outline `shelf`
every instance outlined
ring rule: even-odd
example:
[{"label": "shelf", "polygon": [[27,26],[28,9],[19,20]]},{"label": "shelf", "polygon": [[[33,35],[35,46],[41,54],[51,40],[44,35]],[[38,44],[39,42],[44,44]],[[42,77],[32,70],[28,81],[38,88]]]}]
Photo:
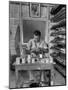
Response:
[{"label": "shelf", "polygon": [[64,45],[55,45],[55,47],[57,47],[65,49],[67,47]]},{"label": "shelf", "polygon": [[53,32],[49,35],[51,36],[55,36],[62,35],[66,35],[66,31],[56,31],[58,32]]},{"label": "shelf", "polygon": [[[50,30],[53,32],[64,31],[66,31],[66,26],[65,28],[66,24],[65,26],[56,28],[55,26],[53,29],[53,25]],[[57,24],[56,23],[56,25],[57,25]]]},{"label": "shelf", "polygon": [[53,58],[58,56],[58,53],[56,52],[54,52],[50,54],[51,58],[52,56]]},{"label": "shelf", "polygon": [[61,46],[66,48],[66,44],[61,42],[58,42],[53,44],[56,45],[60,46],[63,45]]},{"label": "shelf", "polygon": [[66,77],[66,70],[62,68],[60,68],[62,67],[57,64],[54,66],[57,71],[60,72],[61,75],[65,77]]},{"label": "shelf", "polygon": [[66,19],[66,14],[61,14],[63,15],[57,18],[58,19],[54,18],[56,19],[51,22],[55,23],[62,21],[60,20]]},{"label": "shelf", "polygon": [[56,15],[51,18],[51,21],[54,22],[59,22],[59,21],[64,19],[65,17],[66,19],[66,8],[62,8]]},{"label": "shelf", "polygon": [[64,67],[66,67],[66,65],[65,60],[64,60],[59,57],[54,57],[54,61],[59,63],[60,64]]},{"label": "shelf", "polygon": [[55,5],[51,10],[51,12],[49,12],[53,15],[56,15],[64,6],[65,8],[65,5]]},{"label": "shelf", "polygon": [[66,70],[65,72],[66,68],[66,36],[65,38],[66,34],[66,5],[56,5],[52,8],[51,13],[51,17],[52,15],[51,20],[51,24],[53,21],[54,25],[52,23],[52,27],[50,28],[52,32],[51,32],[50,36],[51,36],[55,39],[51,40],[51,42],[50,43],[54,45],[50,48],[50,49],[54,52],[49,55],[54,59],[55,63],[56,61],[55,68],[56,70],[60,72],[62,76],[66,77]]},{"label": "shelf", "polygon": [[49,49],[55,49],[60,50],[60,48],[58,47],[53,46]]},{"label": "shelf", "polygon": [[59,36],[55,38],[50,42],[54,42],[59,41],[59,42],[65,40],[64,38],[60,38]]},{"label": "shelf", "polygon": [[50,43],[57,43],[55,44],[61,43],[65,43],[65,39],[61,40],[63,39],[58,39],[54,38],[56,39],[51,40]]},{"label": "shelf", "polygon": [[52,26],[51,29],[56,29],[59,30],[56,28],[65,27],[66,25],[66,19],[61,20],[58,24]]},{"label": "shelf", "polygon": [[53,45],[50,49],[56,48],[59,49],[64,49],[65,51],[66,47],[62,45]]},{"label": "shelf", "polygon": [[66,67],[66,56],[60,56],[59,54],[53,53],[49,55],[51,55],[52,58],[53,56],[54,61],[60,64],[64,67]]},{"label": "shelf", "polygon": [[[63,49],[67,48],[66,47],[65,40],[64,42],[60,41],[56,41],[56,42],[53,41],[49,42],[55,45],[59,45],[57,46],[61,45],[59,46],[63,45],[61,46],[64,47]],[[58,48],[59,48],[59,47],[58,46]]]},{"label": "shelf", "polygon": [[65,44],[65,40],[61,41],[57,40],[52,40],[50,43],[56,44],[61,43]]},{"label": "shelf", "polygon": [[52,52],[50,55],[53,57],[58,57],[58,56],[62,59],[66,59],[66,54],[65,54],[61,52]]},{"label": "shelf", "polygon": [[58,48],[52,48],[52,50],[59,53],[60,52],[64,54],[66,54],[66,49],[65,51],[61,50]]}]

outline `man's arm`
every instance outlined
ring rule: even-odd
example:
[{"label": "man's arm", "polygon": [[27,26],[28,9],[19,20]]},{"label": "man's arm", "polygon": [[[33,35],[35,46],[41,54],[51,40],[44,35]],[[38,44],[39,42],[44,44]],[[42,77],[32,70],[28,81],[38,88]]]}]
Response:
[{"label": "man's arm", "polygon": [[27,46],[28,50],[31,50],[32,42],[33,41],[29,40]]},{"label": "man's arm", "polygon": [[41,49],[46,53],[48,53],[49,52],[48,47],[48,45],[44,40],[41,45]]}]

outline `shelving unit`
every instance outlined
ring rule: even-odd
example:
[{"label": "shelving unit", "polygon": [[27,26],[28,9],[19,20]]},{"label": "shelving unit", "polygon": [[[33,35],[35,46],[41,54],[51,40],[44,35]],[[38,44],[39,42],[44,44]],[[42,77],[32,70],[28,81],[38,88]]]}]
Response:
[{"label": "shelving unit", "polygon": [[[51,18],[51,21],[54,22],[60,22],[58,21],[62,20],[66,18],[66,7],[63,5],[60,5],[53,7],[51,11],[51,13],[55,16]],[[55,12],[56,12],[56,13],[55,14]]]},{"label": "shelving unit", "polygon": [[[61,20],[57,25],[52,26],[51,30],[53,30],[57,28],[64,27],[66,26],[66,19]],[[58,29],[57,29],[58,30]]]},{"label": "shelving unit", "polygon": [[54,66],[57,71],[61,73],[62,76],[66,77],[66,6],[64,5],[55,5],[51,10],[50,14],[51,12],[51,18],[50,19],[51,23],[55,23],[55,24],[51,26],[50,31],[51,31],[50,36],[50,37],[54,37],[52,38],[54,39],[49,42],[53,45],[49,48],[53,51],[50,55],[56,63],[56,65]]},{"label": "shelving unit", "polygon": [[66,5],[55,5],[51,10],[51,14],[54,15],[58,13],[56,12],[59,12],[62,8],[63,7]]}]

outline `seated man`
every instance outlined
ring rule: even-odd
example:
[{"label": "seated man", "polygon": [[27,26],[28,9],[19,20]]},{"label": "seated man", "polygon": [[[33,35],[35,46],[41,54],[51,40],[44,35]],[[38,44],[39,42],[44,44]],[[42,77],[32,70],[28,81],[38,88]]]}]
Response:
[{"label": "seated man", "polygon": [[34,38],[30,40],[29,39],[28,45],[28,49],[31,50],[38,51],[40,47],[42,49],[47,49],[47,45],[48,46],[46,42],[43,40],[41,40],[41,32],[37,30],[35,31],[34,32]]},{"label": "seated man", "polygon": [[[36,52],[40,52],[38,51],[42,50],[48,53],[48,47],[47,43],[43,40],[41,40],[41,32],[37,30],[35,31],[34,32],[34,38],[29,40],[28,44],[27,47],[28,45],[28,50],[30,50],[33,54],[35,57],[35,53],[33,53],[33,51]],[[30,80],[34,79],[34,78],[31,71],[29,72],[30,78]]]}]

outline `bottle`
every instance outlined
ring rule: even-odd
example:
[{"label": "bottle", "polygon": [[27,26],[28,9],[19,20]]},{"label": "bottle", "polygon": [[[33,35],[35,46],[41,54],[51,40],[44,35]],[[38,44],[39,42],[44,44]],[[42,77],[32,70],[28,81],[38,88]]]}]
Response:
[{"label": "bottle", "polygon": [[30,63],[31,61],[31,56],[29,54],[27,57],[27,62]]},{"label": "bottle", "polygon": [[39,57],[42,58],[42,54],[39,54]]},{"label": "bottle", "polygon": [[22,64],[26,63],[25,62],[25,58],[22,58]]},{"label": "bottle", "polygon": [[32,58],[32,63],[35,63],[35,58]]}]

